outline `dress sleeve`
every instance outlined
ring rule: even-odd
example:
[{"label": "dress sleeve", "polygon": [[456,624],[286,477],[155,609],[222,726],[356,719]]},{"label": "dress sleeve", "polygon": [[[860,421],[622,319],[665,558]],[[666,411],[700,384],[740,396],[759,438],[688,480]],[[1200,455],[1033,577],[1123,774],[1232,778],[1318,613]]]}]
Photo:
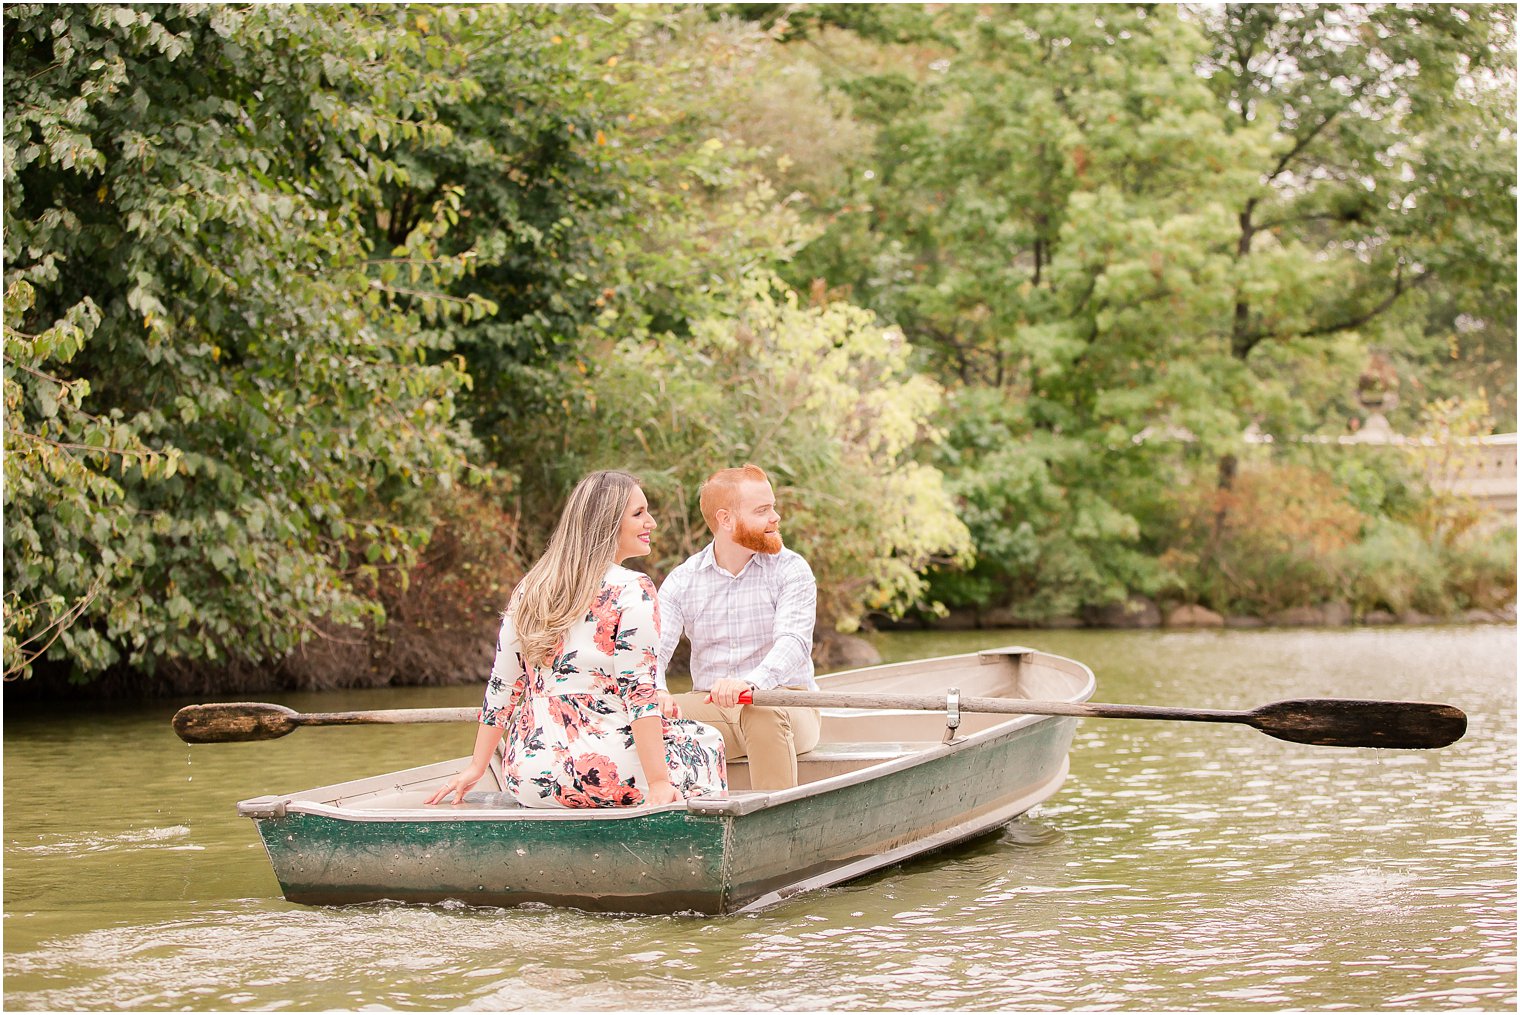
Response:
[{"label": "dress sleeve", "polygon": [[526,680],[526,672],[512,618],[508,615],[503,619],[496,654],[479,717],[479,723],[504,728],[508,726],[515,707],[522,694]]},{"label": "dress sleeve", "polygon": [[618,630],[615,645],[615,663],[618,673],[618,685],[633,720],[660,713],[655,693],[657,685],[657,654],[660,644],[660,612],[654,584],[647,576],[639,575],[636,581],[625,586],[619,604]]}]

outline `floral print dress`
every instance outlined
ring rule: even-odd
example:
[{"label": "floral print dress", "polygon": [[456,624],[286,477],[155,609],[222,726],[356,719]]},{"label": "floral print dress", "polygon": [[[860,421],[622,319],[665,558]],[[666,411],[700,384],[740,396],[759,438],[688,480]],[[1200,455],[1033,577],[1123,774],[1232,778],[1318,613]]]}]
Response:
[{"label": "floral print dress", "polygon": [[[526,666],[509,614],[504,620],[479,722],[506,729],[505,771],[507,791],[527,807],[622,807],[642,804],[647,781],[635,747],[631,724],[636,719],[660,713],[655,693],[656,654],[660,639],[659,616],[654,584],[647,576],[613,564],[586,616],[566,633],[550,665]],[[683,798],[726,793],[726,774],[722,738],[718,730],[693,720],[664,720],[665,753],[672,783]]]}]

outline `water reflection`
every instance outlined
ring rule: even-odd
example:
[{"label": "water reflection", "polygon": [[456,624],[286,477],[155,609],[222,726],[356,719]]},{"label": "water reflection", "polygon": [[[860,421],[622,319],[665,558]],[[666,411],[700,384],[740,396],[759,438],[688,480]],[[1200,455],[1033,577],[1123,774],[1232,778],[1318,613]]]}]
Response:
[{"label": "water reflection", "polygon": [[[1443,752],[1383,752],[1305,748],[1236,727],[1089,720],[1079,727],[1068,785],[1038,812],[965,846],[741,918],[601,917],[560,910],[385,905],[318,910],[283,903],[251,826],[230,812],[236,798],[365,775],[461,754],[458,729],[304,731],[277,743],[186,749],[167,732],[167,708],[120,717],[110,729],[119,753],[88,795],[64,760],[98,740],[66,722],[26,721],[6,725],[5,1004],[11,1008],[522,1010],[921,1008],[1044,1010],[1513,1009],[1515,1000],[1515,632],[1497,628],[1422,632],[1052,633],[1036,643],[1093,664],[1105,699],[1240,708],[1276,698],[1330,694],[1453,700],[1473,716],[1469,737]],[[285,701],[304,709],[460,704],[474,692],[429,690]],[[931,655],[1035,637],[1023,633],[952,643],[883,639]]]}]

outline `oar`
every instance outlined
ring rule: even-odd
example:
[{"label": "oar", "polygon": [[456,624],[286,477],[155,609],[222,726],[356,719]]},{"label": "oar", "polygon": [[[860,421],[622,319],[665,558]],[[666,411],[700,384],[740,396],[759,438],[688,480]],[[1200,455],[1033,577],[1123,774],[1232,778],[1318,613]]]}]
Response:
[{"label": "oar", "polygon": [[[1466,730],[1466,715],[1452,705],[1423,702],[1344,699],[1296,699],[1270,703],[1249,711],[1208,710],[1150,706],[971,697],[960,699],[959,708],[967,712],[1244,723],[1278,739],[1314,745],[1397,748],[1439,748],[1459,740]],[[303,726],[472,722],[478,714],[475,708],[432,708],[301,714],[280,705],[244,702],[186,706],[173,716],[174,731],[187,743],[223,743],[269,740],[282,737]],[[923,695],[782,691],[745,692],[756,705],[946,711],[946,697]]]},{"label": "oar", "polygon": [[[1138,705],[964,697],[959,699],[959,709],[966,712],[1235,723],[1248,725],[1277,739],[1320,746],[1426,749],[1444,747],[1459,740],[1466,731],[1467,715],[1453,705],[1429,702],[1319,698],[1275,701],[1247,711],[1182,708]],[[756,691],[741,693],[740,702],[772,707],[869,708],[946,711],[950,701],[944,696],[927,695],[784,691]]]},{"label": "oar", "polygon": [[226,743],[270,740],[280,738],[303,726],[320,726],[467,722],[476,719],[479,713],[477,708],[427,708],[317,713],[299,713],[282,705],[253,702],[236,702],[185,706],[176,713],[171,722],[175,731],[186,743]]}]

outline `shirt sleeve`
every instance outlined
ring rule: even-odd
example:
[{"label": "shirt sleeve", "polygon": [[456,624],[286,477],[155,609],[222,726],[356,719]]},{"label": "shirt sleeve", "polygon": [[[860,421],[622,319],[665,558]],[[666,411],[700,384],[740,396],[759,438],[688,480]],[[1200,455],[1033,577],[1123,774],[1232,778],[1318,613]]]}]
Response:
[{"label": "shirt sleeve", "polygon": [[688,570],[678,567],[665,580],[659,590],[658,600],[661,628],[657,661],[656,684],[658,690],[668,691],[666,670],[684,632],[684,596],[687,585]]},{"label": "shirt sleeve", "polygon": [[479,717],[479,723],[503,728],[508,726],[513,712],[522,694],[526,680],[526,672],[522,658],[520,646],[511,617],[504,617],[499,636],[497,650]]},{"label": "shirt sleeve", "polygon": [[639,575],[637,581],[625,586],[621,599],[615,653],[619,689],[625,699],[632,721],[660,712],[656,697],[657,653],[661,640],[660,607],[653,582],[647,576]]},{"label": "shirt sleeve", "polygon": [[770,651],[745,680],[757,689],[767,690],[798,683],[797,677],[803,677],[802,684],[811,685],[813,673],[811,650],[813,632],[816,619],[817,585],[810,567],[802,557],[795,556],[789,562],[789,566],[781,578],[782,586],[778,596],[774,624],[774,641]]}]

